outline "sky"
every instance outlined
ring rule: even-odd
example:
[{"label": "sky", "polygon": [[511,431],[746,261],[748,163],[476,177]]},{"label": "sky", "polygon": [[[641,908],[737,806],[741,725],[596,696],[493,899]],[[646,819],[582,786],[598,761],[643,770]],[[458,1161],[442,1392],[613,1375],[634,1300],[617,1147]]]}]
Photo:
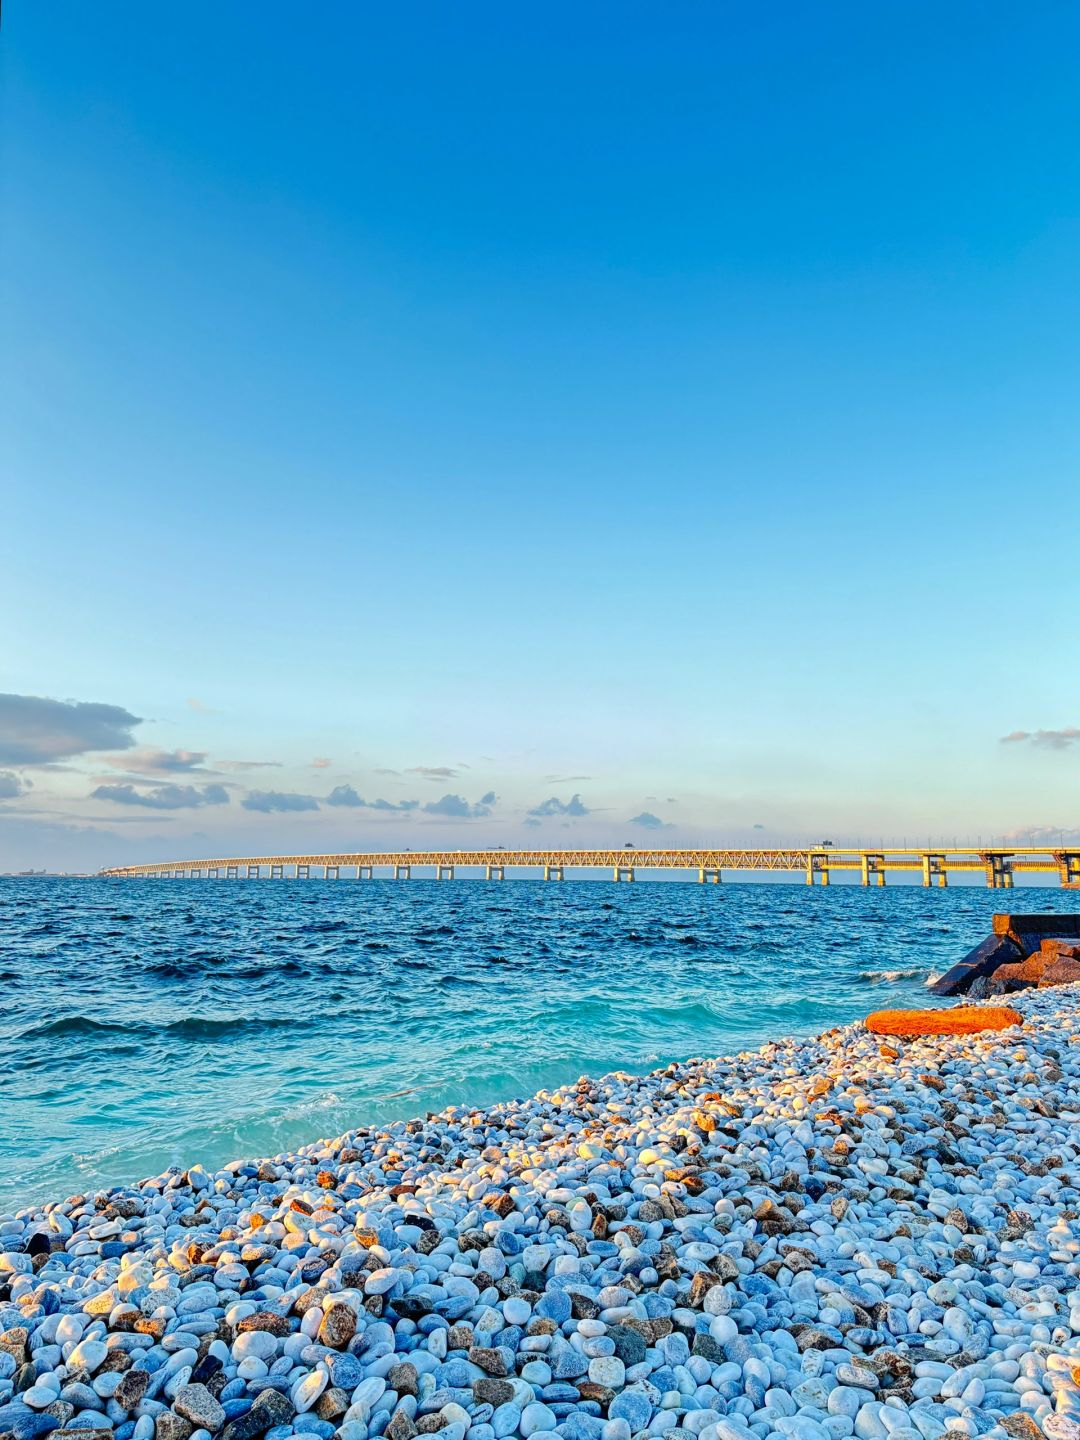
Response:
[{"label": "sky", "polygon": [[548,5],[146,5],[8,2],[0,35],[0,500],[0,868],[78,868],[225,853],[474,845],[750,844],[1047,838],[1080,833],[1080,91],[1074,82],[1080,11],[1060,3]]}]

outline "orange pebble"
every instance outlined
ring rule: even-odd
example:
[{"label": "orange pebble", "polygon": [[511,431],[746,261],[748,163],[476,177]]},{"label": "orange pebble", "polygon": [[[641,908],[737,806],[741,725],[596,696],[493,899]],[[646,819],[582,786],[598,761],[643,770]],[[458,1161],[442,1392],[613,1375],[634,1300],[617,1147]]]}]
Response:
[{"label": "orange pebble", "polygon": [[965,1035],[990,1030],[1000,1030],[1023,1023],[1021,1014],[1009,1007],[987,1007],[961,1006],[949,1009],[933,1010],[886,1010],[874,1012],[865,1019],[866,1028],[874,1034],[909,1037],[937,1035]]}]

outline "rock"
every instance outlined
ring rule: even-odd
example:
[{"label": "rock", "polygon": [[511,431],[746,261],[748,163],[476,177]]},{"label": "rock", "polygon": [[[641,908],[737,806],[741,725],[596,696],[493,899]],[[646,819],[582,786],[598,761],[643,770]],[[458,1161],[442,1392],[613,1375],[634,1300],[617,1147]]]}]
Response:
[{"label": "rock", "polygon": [[487,1403],[497,1408],[512,1402],[515,1394],[514,1387],[502,1379],[485,1379],[474,1380],[472,1388],[474,1396],[479,1403]]},{"label": "rock", "polygon": [[189,1440],[194,1428],[188,1420],[170,1410],[166,1410],[157,1414],[155,1421],[155,1440]]},{"label": "rock", "polygon": [[132,1410],[139,1404],[145,1393],[150,1380],[149,1372],[139,1369],[129,1369],[121,1378],[120,1383],[114,1393],[114,1399],[124,1410]]},{"label": "rock", "polygon": [[224,1425],[226,1418],[224,1410],[204,1384],[190,1383],[178,1388],[174,1401],[174,1410],[197,1429],[206,1429],[212,1434]]},{"label": "rock", "polygon": [[345,1304],[338,1303],[330,1306],[326,1311],[318,1333],[319,1342],[331,1348],[344,1349],[357,1331],[357,1317],[353,1310]]}]

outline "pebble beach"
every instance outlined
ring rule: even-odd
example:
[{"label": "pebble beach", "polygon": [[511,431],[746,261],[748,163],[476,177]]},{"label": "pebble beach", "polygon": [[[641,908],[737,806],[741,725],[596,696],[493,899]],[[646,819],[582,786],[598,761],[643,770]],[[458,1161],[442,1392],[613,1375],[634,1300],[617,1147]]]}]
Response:
[{"label": "pebble beach", "polygon": [[0,1437],[121,1440],[369,1440],[439,1433],[443,1440],[505,1440],[545,1433],[568,1440],[846,1440],[934,1440],[947,1434],[1080,1440],[1080,986],[1014,996],[1024,1024],[999,1033],[888,1041],[853,1023],[810,1040],[781,1040],[735,1057],[674,1063],[643,1077],[617,1073],[483,1109],[457,1107],[218,1169],[173,1169],[141,1183],[25,1209],[0,1220]]}]

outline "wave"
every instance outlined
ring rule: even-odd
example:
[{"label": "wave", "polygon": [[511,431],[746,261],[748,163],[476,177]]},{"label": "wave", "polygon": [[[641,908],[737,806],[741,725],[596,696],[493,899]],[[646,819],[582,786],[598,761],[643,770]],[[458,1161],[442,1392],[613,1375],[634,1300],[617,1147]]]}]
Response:
[{"label": "wave", "polygon": [[73,1035],[166,1036],[195,1040],[220,1038],[228,1040],[245,1031],[284,1028],[300,1024],[306,1025],[318,1020],[319,1016],[305,1015],[301,1018],[273,1016],[201,1017],[194,1016],[167,1022],[100,1020],[90,1016],[74,1015],[46,1021],[28,1027],[13,1038],[18,1041]]},{"label": "wave", "polygon": [[925,973],[923,967],[922,968],[869,970],[861,972],[859,976],[860,980],[872,983],[889,983],[922,978]]}]

